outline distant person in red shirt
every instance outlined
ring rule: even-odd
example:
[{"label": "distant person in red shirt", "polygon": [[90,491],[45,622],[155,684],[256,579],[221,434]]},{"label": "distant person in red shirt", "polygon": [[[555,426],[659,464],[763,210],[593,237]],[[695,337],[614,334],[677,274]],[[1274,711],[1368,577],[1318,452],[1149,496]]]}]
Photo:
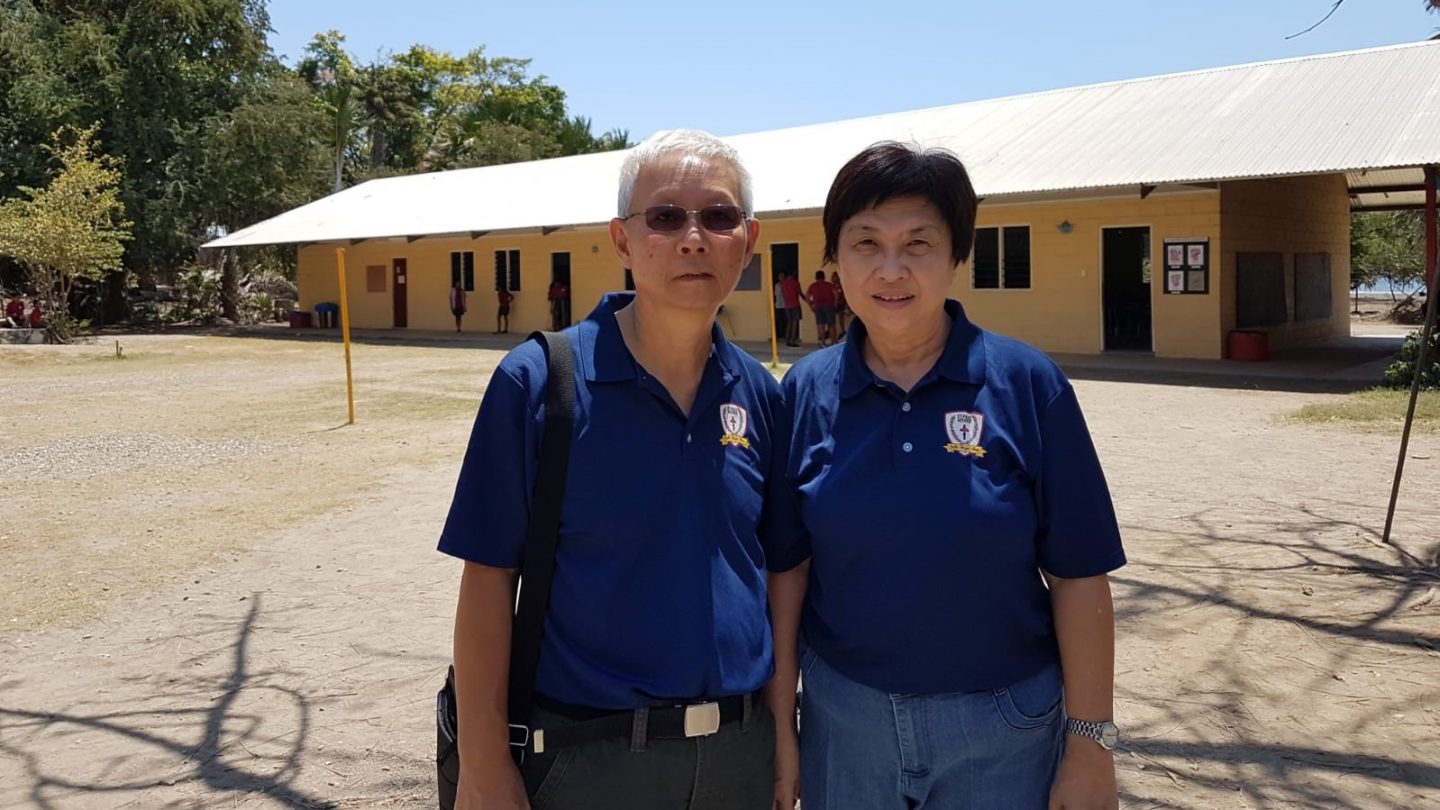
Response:
[{"label": "distant person in red shirt", "polygon": [[836,341],[844,339],[846,332],[846,322],[849,311],[838,271],[831,273],[830,281],[835,290],[836,304],[836,326],[835,337]]},{"label": "distant person in red shirt", "polygon": [[570,291],[568,285],[560,281],[556,281],[551,287],[553,331],[558,331],[568,327],[571,323]]},{"label": "distant person in red shirt", "polygon": [[507,290],[502,288],[497,291],[498,302],[496,326],[495,334],[503,334],[508,333],[508,319],[510,312],[510,305],[515,296]]},{"label": "distant person in red shirt", "polygon": [[834,287],[826,278],[825,274],[822,270],[815,273],[815,280],[806,292],[805,300],[815,314],[819,343],[822,348],[827,346],[834,341],[834,330],[836,319],[836,295]]},{"label": "distant person in red shirt", "polygon": [[781,284],[781,290],[786,312],[787,330],[787,346],[797,347],[801,345],[799,334],[801,315],[800,303],[801,295],[801,288],[797,277],[787,273],[782,275]]},{"label": "distant person in red shirt", "polygon": [[6,304],[5,313],[6,319],[11,326],[18,328],[23,327],[25,322],[25,314],[24,301],[18,299],[12,299]]}]

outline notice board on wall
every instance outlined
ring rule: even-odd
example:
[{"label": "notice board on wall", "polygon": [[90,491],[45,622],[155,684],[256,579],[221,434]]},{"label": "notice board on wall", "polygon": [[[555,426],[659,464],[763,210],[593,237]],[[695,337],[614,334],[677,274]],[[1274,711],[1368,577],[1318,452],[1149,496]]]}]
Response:
[{"label": "notice board on wall", "polygon": [[1165,294],[1209,294],[1210,248],[1208,237],[1165,238],[1164,264]]}]

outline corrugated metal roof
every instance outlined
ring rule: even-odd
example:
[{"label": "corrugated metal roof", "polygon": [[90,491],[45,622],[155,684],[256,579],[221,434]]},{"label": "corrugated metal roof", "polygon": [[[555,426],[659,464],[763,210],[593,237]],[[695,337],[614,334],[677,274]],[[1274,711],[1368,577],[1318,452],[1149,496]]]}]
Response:
[{"label": "corrugated metal roof", "polygon": [[[987,199],[1106,189],[1343,172],[1350,178],[1355,207],[1413,201],[1417,192],[1362,193],[1362,187],[1421,185],[1419,166],[1440,164],[1440,41],[1416,43],[1108,83],[731,137],[755,179],[755,208],[763,215],[819,209],[836,170],[859,149],[884,138],[950,147],[968,164],[978,192]],[[614,214],[618,171],[625,152],[607,153],[370,181],[211,242],[211,247],[517,230],[604,223]]]}]

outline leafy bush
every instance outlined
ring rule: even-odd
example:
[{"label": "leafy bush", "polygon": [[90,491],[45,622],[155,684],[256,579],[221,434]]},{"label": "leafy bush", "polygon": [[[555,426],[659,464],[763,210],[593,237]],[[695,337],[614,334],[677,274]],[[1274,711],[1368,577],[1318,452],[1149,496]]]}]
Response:
[{"label": "leafy bush", "polygon": [[[1408,388],[1413,384],[1421,343],[1421,333],[1417,331],[1407,337],[1402,347],[1399,360],[1391,364],[1384,372],[1384,386],[1394,388]],[[1430,337],[1430,346],[1427,359],[1427,367],[1421,377],[1421,390],[1440,390],[1440,330],[1434,330]]]}]

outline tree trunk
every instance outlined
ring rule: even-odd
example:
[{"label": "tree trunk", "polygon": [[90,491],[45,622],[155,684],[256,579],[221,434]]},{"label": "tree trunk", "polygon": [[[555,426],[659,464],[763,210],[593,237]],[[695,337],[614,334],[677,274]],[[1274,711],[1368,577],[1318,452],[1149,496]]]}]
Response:
[{"label": "tree trunk", "polygon": [[238,322],[239,318],[238,307],[239,294],[238,289],[238,267],[239,261],[238,248],[225,248],[222,259],[221,292],[222,316],[233,322]]},{"label": "tree trunk", "polygon": [[385,131],[381,128],[372,124],[371,131],[371,143],[370,166],[372,171],[378,169],[385,164],[387,147]]}]

